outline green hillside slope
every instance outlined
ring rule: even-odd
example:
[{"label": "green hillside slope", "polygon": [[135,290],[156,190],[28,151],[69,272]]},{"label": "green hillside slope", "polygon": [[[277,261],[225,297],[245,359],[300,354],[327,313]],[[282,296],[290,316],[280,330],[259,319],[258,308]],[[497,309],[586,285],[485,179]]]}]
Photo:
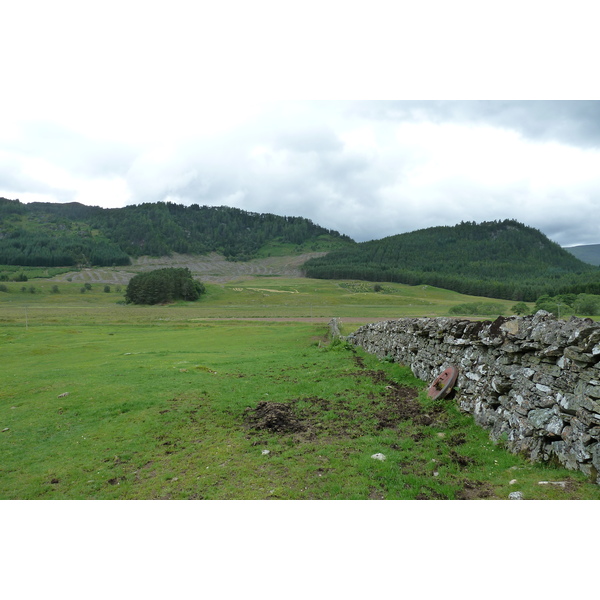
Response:
[{"label": "green hillside slope", "polygon": [[563,248],[567,251],[583,262],[600,267],[600,244],[593,244],[591,245],[583,245]]},{"label": "green hillside slope", "polygon": [[424,283],[468,294],[506,299],[532,301],[541,295],[569,292],[580,293],[600,293],[600,270],[579,260],[539,231],[511,219],[484,223],[464,222],[455,226],[436,227],[367,242],[308,261],[304,267],[307,276],[314,278],[341,279],[355,278],[373,281],[392,281],[414,285]]},{"label": "green hillside slope", "polygon": [[162,202],[128,206],[123,208],[106,209],[78,204],[37,203],[23,204],[19,201],[0,198],[0,264],[35,266],[95,265],[102,266],[129,264],[129,256],[165,256],[174,252],[182,254],[202,254],[217,252],[232,260],[246,260],[266,253],[270,250],[290,253],[304,251],[324,251],[355,244],[349,237],[317,225],[305,218],[253,213],[230,207],[186,206]]}]

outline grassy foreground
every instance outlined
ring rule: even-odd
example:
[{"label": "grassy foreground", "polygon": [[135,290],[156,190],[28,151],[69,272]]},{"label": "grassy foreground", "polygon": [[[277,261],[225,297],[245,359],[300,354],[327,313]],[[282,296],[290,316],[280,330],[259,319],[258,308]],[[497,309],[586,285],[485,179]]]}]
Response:
[{"label": "grassy foreground", "polygon": [[[412,310],[416,301],[427,302],[427,310],[445,315],[452,301],[465,302],[465,296],[428,288],[402,290],[402,285],[383,295],[363,289],[358,281],[344,285],[306,280],[251,280],[212,287],[200,303],[155,307],[136,307],[117,304],[121,296],[98,285],[81,294],[79,285],[61,283],[59,293],[50,293],[51,282],[35,281],[36,293],[14,289],[0,295],[0,358],[3,383],[0,394],[0,499],[506,499],[511,491],[522,491],[526,499],[600,499],[600,487],[587,481],[581,474],[530,463],[495,446],[469,416],[460,414],[451,400],[433,404],[424,394],[425,383],[414,378],[408,369],[326,340],[327,324],[316,322],[242,321],[263,311],[282,318],[306,317],[311,305],[319,317],[346,316],[369,321],[369,309],[384,314]],[[371,457],[379,453],[386,455],[383,461]],[[540,480],[564,483],[539,485]]]}]

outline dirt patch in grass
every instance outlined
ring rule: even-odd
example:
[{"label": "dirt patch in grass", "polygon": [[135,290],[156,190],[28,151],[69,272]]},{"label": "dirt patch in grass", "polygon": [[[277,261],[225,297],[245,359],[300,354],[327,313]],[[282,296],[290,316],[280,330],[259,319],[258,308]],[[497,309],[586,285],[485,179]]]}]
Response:
[{"label": "dirt patch in grass", "polygon": [[448,497],[438,492],[434,488],[427,486],[421,486],[421,492],[415,496],[415,500],[444,500],[448,499]]},{"label": "dirt patch in grass", "polygon": [[245,412],[244,423],[246,427],[259,431],[267,431],[271,433],[292,433],[305,431],[306,427],[295,415],[291,405],[284,403],[261,401],[255,409],[247,408]]},{"label": "dirt patch in grass", "polygon": [[491,498],[495,498],[496,496],[490,484],[479,481],[473,481],[466,479],[462,481],[463,489],[457,493],[456,498],[458,500],[469,500]]},{"label": "dirt patch in grass", "polygon": [[449,454],[449,458],[454,462],[460,466],[461,468],[469,466],[475,464],[475,460],[472,458],[458,454],[455,450],[450,450]]},{"label": "dirt patch in grass", "polygon": [[428,413],[418,401],[418,389],[400,385],[389,379],[384,370],[366,370],[362,357],[358,356],[353,358],[355,363],[361,370],[357,372],[358,376],[370,378],[376,384],[385,384],[384,407],[375,414],[379,420],[377,429],[394,428],[403,421],[412,420],[416,425],[427,426],[435,424],[435,416],[443,411],[441,405]]},{"label": "dirt patch in grass", "polygon": [[448,446],[452,446],[452,447],[460,445],[466,443],[466,437],[464,434],[460,433],[459,434],[455,434],[450,437],[447,442]]},{"label": "dirt patch in grass", "polygon": [[276,402],[262,401],[254,408],[249,407],[245,409],[243,420],[244,427],[254,433],[263,432],[278,434],[296,434],[296,441],[300,442],[306,439],[313,440],[317,437],[354,438],[386,429],[395,429],[408,420],[419,426],[428,426],[436,423],[435,416],[442,408],[426,411],[419,401],[417,389],[395,383],[383,370],[367,369],[362,358],[355,355],[354,360],[359,369],[352,376],[369,379],[378,385],[384,385],[383,394],[369,394],[365,401],[357,401],[355,389],[351,388],[328,399],[315,396],[293,398],[286,402]]}]

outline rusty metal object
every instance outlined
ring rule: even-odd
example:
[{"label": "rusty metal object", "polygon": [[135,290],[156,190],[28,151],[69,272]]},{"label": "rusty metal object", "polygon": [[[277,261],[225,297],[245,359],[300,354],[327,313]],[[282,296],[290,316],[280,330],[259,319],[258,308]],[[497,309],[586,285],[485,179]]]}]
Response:
[{"label": "rusty metal object", "polygon": [[436,378],[428,389],[428,396],[433,399],[440,399],[447,396],[455,385],[458,375],[458,370],[455,366],[450,366],[438,376]]}]

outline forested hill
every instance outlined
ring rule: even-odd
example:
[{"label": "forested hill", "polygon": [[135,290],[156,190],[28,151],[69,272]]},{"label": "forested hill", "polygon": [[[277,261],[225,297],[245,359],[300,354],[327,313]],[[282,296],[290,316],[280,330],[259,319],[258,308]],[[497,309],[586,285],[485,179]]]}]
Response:
[{"label": "forested hill", "polygon": [[197,254],[217,252],[232,260],[248,260],[274,244],[290,246],[290,253],[295,247],[306,251],[324,250],[356,244],[349,237],[317,225],[305,218],[253,213],[230,207],[184,206],[168,202],[148,203],[112,209],[88,206],[77,203],[35,203],[24,204],[19,201],[0,198],[0,264],[35,266],[95,265],[100,266],[129,264],[130,258],[143,255],[162,256],[172,253]]},{"label": "forested hill", "polygon": [[513,220],[504,220],[484,223],[464,222],[458,225],[435,227],[389,237],[380,240],[360,243],[346,249],[332,252],[323,257],[310,260],[304,266],[306,275],[315,278],[339,279],[352,278],[374,281],[393,281],[412,285],[427,284],[468,294],[498,298],[532,301],[544,294],[575,293],[600,293],[600,269],[582,262],[538,231]]}]

